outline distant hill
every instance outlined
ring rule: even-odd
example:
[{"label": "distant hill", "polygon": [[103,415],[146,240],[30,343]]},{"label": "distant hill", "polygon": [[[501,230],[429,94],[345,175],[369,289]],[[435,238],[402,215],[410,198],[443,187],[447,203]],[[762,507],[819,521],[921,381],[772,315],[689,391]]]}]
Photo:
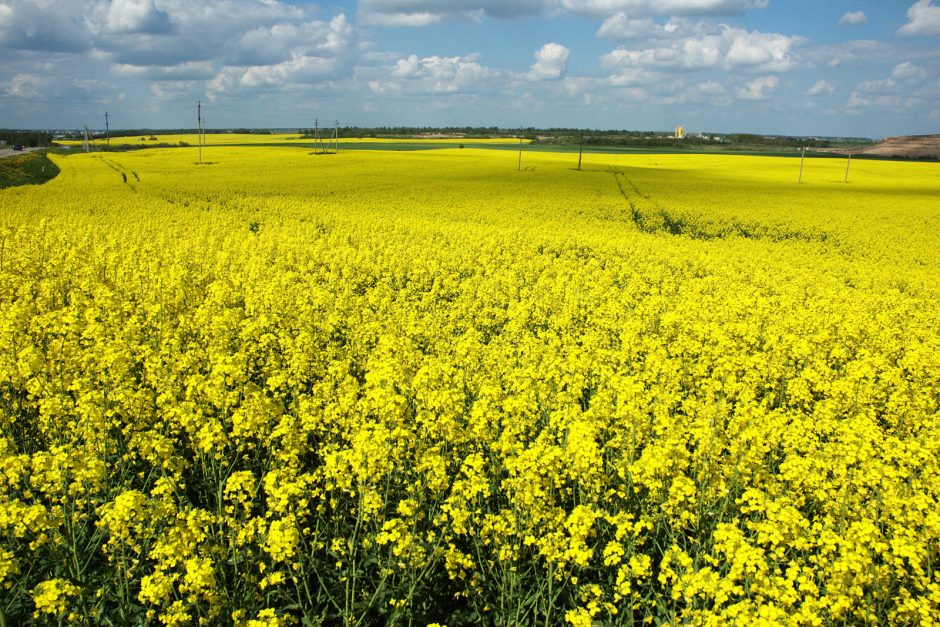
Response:
[{"label": "distant hill", "polygon": [[871,146],[860,149],[852,149],[853,154],[865,154],[877,156],[916,159],[927,159],[940,160],[940,134],[932,135],[902,136],[888,138]]}]

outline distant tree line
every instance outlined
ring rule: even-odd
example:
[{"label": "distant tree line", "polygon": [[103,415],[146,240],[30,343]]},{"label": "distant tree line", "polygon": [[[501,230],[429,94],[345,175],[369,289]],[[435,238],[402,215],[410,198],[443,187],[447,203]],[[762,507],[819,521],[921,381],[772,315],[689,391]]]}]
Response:
[{"label": "distant tree line", "polygon": [[40,131],[24,131],[4,129],[0,129],[0,140],[5,141],[7,145],[21,145],[29,147],[46,147],[51,145],[52,137],[51,133]]},{"label": "distant tree line", "polygon": [[[721,136],[708,135],[703,137],[695,135],[688,135],[679,141],[670,133],[650,131],[600,130],[584,130],[583,135],[583,145],[588,146],[660,147],[674,147],[678,145],[712,145],[725,144],[729,141]],[[575,129],[548,129],[538,133],[532,143],[552,145],[576,145],[582,142],[582,131]]]},{"label": "distant tree line", "polygon": [[[820,149],[834,146],[832,139],[733,133],[729,134],[713,133],[689,134],[677,141],[672,132],[616,129],[608,130],[568,128],[518,128],[458,126],[430,127],[395,126],[367,127],[347,126],[340,128],[340,137],[371,138],[418,136],[427,135],[458,135],[465,138],[523,137],[537,144],[556,145],[575,145],[581,142],[582,132],[584,145],[596,146],[673,147],[678,145],[695,146],[716,146],[721,145],[792,148],[806,147]],[[314,137],[314,129],[306,128],[297,132],[306,138]],[[834,142],[840,145],[847,143],[870,143],[869,140],[853,139]],[[329,136],[333,128],[323,126],[320,130],[320,137]]]},{"label": "distant tree line", "polygon": [[[455,127],[424,127],[392,126],[370,127],[346,126],[340,128],[340,137],[371,138],[394,137],[429,135],[460,135],[467,138],[518,137],[521,129],[509,129],[497,127],[473,127],[467,126]],[[315,129],[308,128],[297,131],[305,138],[314,138]],[[320,136],[329,135],[332,131],[332,127],[320,127]],[[524,135],[534,137],[536,128],[522,129]]]},{"label": "distant tree line", "polygon": [[[109,134],[110,138],[127,137],[141,137],[152,141],[162,135],[197,134],[198,130],[195,128],[179,128],[175,129],[127,129],[111,130]],[[74,131],[61,134],[60,137],[67,139],[80,140],[84,138],[84,131]],[[89,131],[89,138],[96,140],[103,140],[106,136],[105,132],[100,130]],[[237,130],[238,133],[247,132],[270,134],[270,131],[261,131]],[[206,133],[216,133],[220,131],[214,130],[206,129]]]},{"label": "distant tree line", "polygon": [[[137,129],[111,129],[110,138],[123,137],[133,137],[137,136],[149,138],[162,135],[197,134],[198,128],[178,128],[156,129],[141,128]],[[269,129],[236,128],[232,129],[208,129],[204,130],[208,134],[226,133],[243,134],[270,135],[273,131]],[[61,135],[67,139],[81,139],[85,136],[83,131],[73,131]],[[105,131],[97,129],[89,132],[89,138],[98,139],[105,139]]]},{"label": "distant tree line", "polygon": [[832,142],[826,139],[808,138],[803,138],[779,136],[768,136],[749,134],[735,133],[727,136],[731,143],[738,145],[774,146],[789,147],[826,148],[831,147]]},{"label": "distant tree line", "polygon": [[833,143],[827,139],[788,137],[737,133],[729,134],[688,134],[681,139],[676,139],[672,132],[652,131],[604,130],[588,129],[552,128],[537,132],[535,143],[550,144],[579,144],[583,133],[583,145],[590,146],[674,147],[679,146],[713,146],[722,145],[800,148],[828,148]]}]

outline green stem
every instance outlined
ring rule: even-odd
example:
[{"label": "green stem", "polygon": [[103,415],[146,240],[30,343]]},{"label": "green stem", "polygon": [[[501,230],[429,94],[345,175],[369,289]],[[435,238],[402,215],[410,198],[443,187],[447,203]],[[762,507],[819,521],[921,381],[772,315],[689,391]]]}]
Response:
[{"label": "green stem", "polygon": [[[353,610],[352,606],[356,590],[358,571],[356,563],[357,557],[358,539],[362,521],[362,514],[364,499],[362,490],[360,487],[356,513],[356,522],[350,543],[349,566],[351,571],[346,586],[346,612],[344,618],[344,623],[349,624],[351,615]],[[358,619],[355,624],[359,624]]]},{"label": "green stem", "polygon": [[546,608],[545,626],[548,627],[551,623],[551,612],[552,606],[554,570],[554,564],[549,563],[548,574],[548,593],[547,597],[548,601]]}]

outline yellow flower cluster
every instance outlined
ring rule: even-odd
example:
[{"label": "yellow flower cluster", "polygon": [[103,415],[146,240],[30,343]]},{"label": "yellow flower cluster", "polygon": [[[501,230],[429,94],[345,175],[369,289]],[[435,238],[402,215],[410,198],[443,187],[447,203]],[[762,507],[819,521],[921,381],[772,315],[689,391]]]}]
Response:
[{"label": "yellow flower cluster", "polygon": [[[69,600],[79,595],[80,589],[70,582],[62,579],[51,579],[39,583],[33,591],[33,599],[36,609],[34,613],[34,619],[46,614],[59,618],[64,618]],[[74,614],[69,616],[74,620]]]},{"label": "yellow flower cluster", "polygon": [[62,174],[43,186],[6,189],[0,200],[0,621],[190,625],[407,624],[644,624],[937,625],[940,617],[940,183],[936,164],[854,161],[850,185],[838,160],[809,160],[797,186],[795,161],[773,157],[589,154],[578,172],[567,155],[527,152],[521,173],[512,151],[474,149],[413,152],[347,151],[323,157],[296,147],[210,146],[200,165],[185,148],[55,157]]}]

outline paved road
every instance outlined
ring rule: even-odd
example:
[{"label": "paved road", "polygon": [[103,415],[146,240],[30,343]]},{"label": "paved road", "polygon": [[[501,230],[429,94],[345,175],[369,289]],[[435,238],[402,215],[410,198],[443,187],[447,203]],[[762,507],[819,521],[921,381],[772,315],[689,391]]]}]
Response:
[{"label": "paved road", "polygon": [[27,148],[23,151],[14,151],[10,148],[0,148],[0,158],[3,158],[16,155],[26,154],[27,152],[31,152],[39,148]]}]

